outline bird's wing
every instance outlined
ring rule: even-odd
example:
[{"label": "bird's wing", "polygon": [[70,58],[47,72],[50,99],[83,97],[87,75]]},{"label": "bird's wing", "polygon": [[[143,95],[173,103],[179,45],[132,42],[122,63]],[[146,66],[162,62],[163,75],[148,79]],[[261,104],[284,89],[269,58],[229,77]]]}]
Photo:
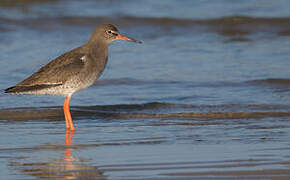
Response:
[{"label": "bird's wing", "polygon": [[84,66],[85,65],[83,60],[81,59],[86,55],[83,53],[71,53],[69,52],[64,54],[53,60],[26,79],[16,85],[17,86],[36,86],[40,85],[49,86],[55,86],[64,84],[67,80],[73,76],[77,75],[79,72],[83,70]]}]

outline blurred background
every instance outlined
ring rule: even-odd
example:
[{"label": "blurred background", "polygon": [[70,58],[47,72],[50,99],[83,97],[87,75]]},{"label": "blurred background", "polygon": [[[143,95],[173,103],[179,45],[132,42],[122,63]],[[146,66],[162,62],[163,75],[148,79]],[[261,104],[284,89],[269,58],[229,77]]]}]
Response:
[{"label": "blurred background", "polygon": [[[73,177],[77,179],[81,177],[87,177],[115,179],[176,178],[200,179],[208,177],[218,178],[247,177],[276,178],[289,176],[289,149],[290,68],[290,2],[286,0],[255,0],[241,1],[225,0],[215,1],[205,0],[185,1],[171,0],[165,1],[97,0],[0,0],[0,90],[0,136],[8,138],[1,140],[0,168],[4,177],[10,179],[38,177],[55,178]],[[142,45],[125,42],[114,42],[109,49],[109,61],[102,77],[91,88],[74,94],[71,102],[73,118],[79,131],[75,133],[73,145],[69,149],[75,157],[70,163],[77,163],[73,172],[64,170],[62,154],[69,148],[63,146],[64,124],[62,111],[63,97],[14,95],[3,94],[3,90],[19,82],[53,59],[87,41],[95,27],[104,23],[115,24],[122,34],[143,41]],[[62,167],[52,170],[51,166]]]}]

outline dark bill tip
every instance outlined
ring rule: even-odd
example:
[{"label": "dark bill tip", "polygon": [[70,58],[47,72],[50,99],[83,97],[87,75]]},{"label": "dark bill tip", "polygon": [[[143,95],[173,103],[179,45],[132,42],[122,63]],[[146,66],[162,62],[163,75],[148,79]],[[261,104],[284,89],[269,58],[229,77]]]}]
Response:
[{"label": "dark bill tip", "polygon": [[142,44],[142,41],[131,38],[130,37],[128,41],[134,42],[137,43]]}]

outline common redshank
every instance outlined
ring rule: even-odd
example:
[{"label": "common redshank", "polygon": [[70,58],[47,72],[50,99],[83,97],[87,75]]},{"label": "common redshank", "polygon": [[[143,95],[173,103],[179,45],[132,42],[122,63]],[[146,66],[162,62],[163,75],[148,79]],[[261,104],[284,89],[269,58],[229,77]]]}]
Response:
[{"label": "common redshank", "polygon": [[72,50],[60,56],[53,60],[26,79],[12,87],[6,89],[4,93],[21,94],[39,94],[60,95],[65,96],[63,107],[67,130],[73,131],[75,130],[69,109],[69,105],[72,94],[80,90],[85,89],[92,85],[101,75],[106,65],[108,58],[108,45],[116,40],[122,40],[141,43],[141,41],[121,35],[116,27],[110,24],[106,24],[96,27],[88,42],[83,45]]}]

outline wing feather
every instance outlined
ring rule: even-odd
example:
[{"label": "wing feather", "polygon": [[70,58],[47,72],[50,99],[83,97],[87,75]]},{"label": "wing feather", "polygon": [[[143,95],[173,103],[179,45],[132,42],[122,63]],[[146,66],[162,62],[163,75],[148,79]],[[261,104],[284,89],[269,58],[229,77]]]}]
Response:
[{"label": "wing feather", "polygon": [[[5,92],[10,93],[14,93],[35,90],[39,90],[45,88],[53,87],[58,86],[63,84],[72,77],[76,75],[82,71],[85,65],[83,60],[81,58],[86,55],[84,54],[86,53],[78,53],[77,49],[75,49],[71,51],[60,56],[41,68],[36,72],[30,76],[26,79],[12,87],[9,88],[5,90]],[[76,51],[77,52],[72,52],[72,51]]]}]

